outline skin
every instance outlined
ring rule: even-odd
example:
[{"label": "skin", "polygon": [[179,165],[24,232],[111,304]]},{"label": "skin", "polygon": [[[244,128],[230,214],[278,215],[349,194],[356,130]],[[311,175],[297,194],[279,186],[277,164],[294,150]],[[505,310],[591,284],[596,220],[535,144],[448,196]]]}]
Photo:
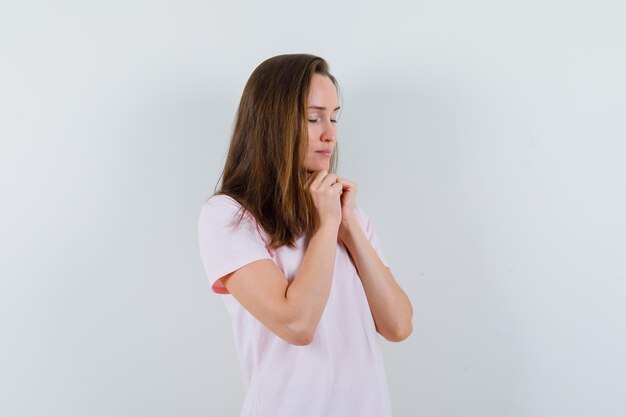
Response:
[{"label": "skin", "polygon": [[336,119],[339,108],[336,88],[328,77],[316,73],[312,78],[307,111],[309,150],[305,166],[310,173],[332,178],[343,187],[340,195],[341,221],[338,232],[338,237],[351,255],[363,284],[378,332],[390,341],[402,341],[412,333],[412,306],[408,297],[397,283],[390,269],[384,265],[374,250],[356,218],[355,211],[356,196],[358,187],[355,182],[327,173],[330,166],[330,157],[323,156],[318,150],[328,148],[334,149],[337,138]]},{"label": "skin", "polygon": [[336,118],[338,105],[336,89],[329,78],[317,74],[313,77],[309,96],[308,123],[309,145],[305,167],[310,174],[308,188],[320,219],[320,225],[310,239],[296,277],[289,283],[283,273],[272,260],[266,259],[255,261],[223,277],[222,281],[227,290],[254,316],[266,327],[287,342],[296,345],[306,345],[312,342],[327,301],[331,287],[338,240],[346,246],[361,278],[378,332],[388,340],[397,342],[405,339],[412,331],[412,309],[408,298],[395,281],[389,268],[384,266],[374,250],[357,220],[354,211],[357,188],[355,183],[329,172],[330,157],[317,153],[321,148],[334,149],[336,142]]},{"label": "skin", "polygon": [[337,135],[336,122],[340,106],[339,107],[336,88],[332,82],[328,77],[318,74],[314,74],[311,80],[311,84],[309,93],[307,113],[308,125],[308,142],[309,142],[307,159],[305,164],[308,172],[320,171],[324,169],[329,170],[330,166],[330,156],[327,157],[315,151],[322,149],[329,149],[334,150]]}]

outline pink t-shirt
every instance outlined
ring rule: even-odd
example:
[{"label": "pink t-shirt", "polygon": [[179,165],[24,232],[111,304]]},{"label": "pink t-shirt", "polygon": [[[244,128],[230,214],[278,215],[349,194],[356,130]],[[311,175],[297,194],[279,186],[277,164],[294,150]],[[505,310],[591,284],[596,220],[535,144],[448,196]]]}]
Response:
[{"label": "pink t-shirt", "polygon": [[[267,248],[267,236],[260,227],[258,232],[254,218],[247,212],[239,228],[230,227],[240,206],[236,200],[224,195],[214,195],[203,204],[199,217],[199,244],[202,261],[213,292],[220,294],[232,319],[234,334],[246,393],[240,417],[391,417],[390,400],[385,371],[379,347],[379,338],[359,275],[343,244],[338,241],[332,284],[328,300],[311,345],[300,346],[287,343],[268,329],[242,306],[223,286],[219,278],[252,262],[262,259],[272,259],[290,282],[294,279],[304,255],[308,241],[303,237],[297,240],[295,249],[284,246],[272,251]],[[369,216],[357,206],[357,217],[371,244],[384,264],[388,267]]]}]

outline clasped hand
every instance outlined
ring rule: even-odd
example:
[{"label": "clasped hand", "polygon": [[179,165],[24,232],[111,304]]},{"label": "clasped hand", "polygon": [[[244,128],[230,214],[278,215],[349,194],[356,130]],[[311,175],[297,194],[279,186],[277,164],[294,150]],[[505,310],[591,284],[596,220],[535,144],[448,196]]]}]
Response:
[{"label": "clasped hand", "polygon": [[[339,236],[346,234],[350,224],[356,219],[355,210],[356,196],[358,187],[356,183],[328,172],[327,170],[316,171],[311,173],[308,182],[308,187],[320,216],[324,222],[327,219],[335,219],[339,221]],[[340,207],[340,213],[336,211]],[[335,220],[331,221],[336,225]]]}]

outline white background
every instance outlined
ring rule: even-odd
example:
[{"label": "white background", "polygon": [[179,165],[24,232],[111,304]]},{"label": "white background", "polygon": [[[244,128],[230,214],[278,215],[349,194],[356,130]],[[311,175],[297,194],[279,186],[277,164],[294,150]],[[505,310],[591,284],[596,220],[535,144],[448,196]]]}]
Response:
[{"label": "white background", "polygon": [[222,169],[236,107],[247,77],[261,61],[277,54],[303,52],[324,56],[341,85],[344,110],[339,121],[340,175],[359,183],[359,204],[371,215],[396,279],[409,295],[415,310],[413,335],[398,345],[381,340],[395,416],[489,417],[620,416],[626,415],[626,171],[623,160],[626,154],[626,43],[625,8],[620,1],[459,1],[311,2],[109,1],[4,1],[0,7],[0,412],[2,416],[46,417],[238,416],[244,392],[228,314],[204,276],[197,245],[197,218],[200,205],[211,195]]}]

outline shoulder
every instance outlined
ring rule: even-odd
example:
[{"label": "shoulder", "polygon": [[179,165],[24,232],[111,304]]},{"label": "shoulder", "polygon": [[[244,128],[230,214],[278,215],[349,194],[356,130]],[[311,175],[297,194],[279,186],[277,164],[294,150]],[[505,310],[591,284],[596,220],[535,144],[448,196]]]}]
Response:
[{"label": "shoulder", "polygon": [[221,194],[213,195],[206,200],[202,206],[203,209],[207,208],[220,207],[228,207],[232,208],[233,207],[237,208],[241,207],[240,203],[236,200],[228,195]]},{"label": "shoulder", "polygon": [[356,215],[358,220],[362,223],[369,221],[369,216],[367,212],[357,203],[355,203],[354,212]]},{"label": "shoulder", "polygon": [[207,227],[221,225],[231,224],[238,216],[242,207],[236,200],[229,196],[225,195],[213,195],[206,200],[201,206],[199,214],[199,222],[202,227]]},{"label": "shoulder", "polygon": [[363,207],[355,203],[355,207],[354,211],[356,218],[358,222],[361,226],[364,231],[369,235],[372,231],[374,227],[374,219],[372,218],[367,210],[363,209]]},{"label": "shoulder", "polygon": [[226,229],[233,231],[242,227],[245,230],[257,229],[257,232],[263,234],[259,225],[253,216],[248,212],[244,208],[237,200],[227,195],[220,194],[211,196],[202,204],[199,215],[199,225],[201,229]]},{"label": "shoulder", "polygon": [[220,194],[218,195],[213,195],[206,200],[202,205],[200,211],[200,217],[212,216],[210,217],[218,216],[220,217],[227,216],[231,217],[238,213],[243,208],[239,202],[233,198],[227,195]]}]

